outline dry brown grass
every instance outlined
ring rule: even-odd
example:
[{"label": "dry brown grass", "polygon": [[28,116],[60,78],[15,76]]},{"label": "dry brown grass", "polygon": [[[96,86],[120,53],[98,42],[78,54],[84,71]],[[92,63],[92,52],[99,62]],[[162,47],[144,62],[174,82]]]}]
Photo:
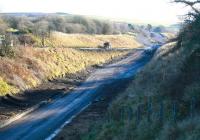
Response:
[{"label": "dry brown grass", "polygon": [[79,71],[84,70],[85,68],[95,64],[104,63],[118,56],[124,55],[128,52],[112,51],[107,52],[105,51],[96,52],[94,51],[81,51],[75,50],[72,48],[81,47],[97,47],[107,41],[111,42],[113,48],[117,48],[121,47],[132,48],[137,48],[141,46],[132,36],[126,35],[94,35],[72,34],[68,34],[57,32],[53,32],[50,38],[46,38],[45,41],[46,48],[41,48],[41,39],[37,37],[32,35],[33,39],[36,41],[35,46],[39,46],[39,48],[29,47],[17,47],[16,53],[16,57],[12,58],[0,57],[0,95],[4,95],[7,93],[17,93],[21,90],[28,89],[34,87],[43,82],[43,80],[51,79],[68,74],[75,73]]},{"label": "dry brown grass", "polygon": [[170,97],[169,94],[170,94],[173,87],[172,86],[176,87],[176,84],[173,84],[178,77],[184,67],[184,63],[185,63],[187,57],[188,56],[184,54],[184,48],[182,48],[175,50],[176,46],[176,42],[174,42],[165,45],[158,49],[158,50],[153,58],[150,63],[149,63],[145,66],[143,70],[140,71],[137,75],[135,80],[129,86],[126,91],[126,95],[131,96],[137,95],[140,96],[157,96],[157,95]]},{"label": "dry brown grass", "polygon": [[[193,45],[191,48],[187,46],[182,47],[178,47],[175,42],[166,45],[159,48],[152,60],[138,73],[125,91],[117,99],[113,101],[108,111],[113,115],[108,119],[111,119],[110,122],[103,122],[105,123],[100,122],[96,129],[94,129],[86,136],[84,140],[94,140],[109,139],[122,140],[120,139],[128,140],[133,139],[142,140],[146,139],[151,140],[161,140],[172,139],[176,140],[181,139],[185,140],[194,139],[199,139],[199,124],[194,122],[199,122],[199,112],[196,112],[196,117],[192,118],[187,117],[191,114],[185,114],[185,112],[190,112],[189,106],[191,99],[195,97],[195,103],[199,102],[200,84],[198,74],[199,76],[199,69],[200,63],[198,55],[200,51],[199,45]],[[122,118],[124,119],[123,123],[116,119],[120,114],[120,110],[124,107],[129,108],[128,107],[132,108],[134,113],[138,109],[138,105],[144,105],[142,110],[140,123],[136,128],[135,122],[137,115],[133,115],[131,120],[127,121],[129,116]],[[178,102],[177,124],[173,126],[174,122],[170,120],[171,114],[171,106],[174,99]],[[145,106],[146,106],[148,97],[151,97],[152,101],[152,119],[151,126],[147,119],[147,114],[145,114]],[[155,116],[158,116],[158,108],[160,108],[159,102],[163,100],[164,106],[164,121],[162,126]],[[195,110],[199,109],[199,105],[195,105]],[[186,104],[183,104],[183,100]]]},{"label": "dry brown grass", "polygon": [[12,59],[8,58],[2,57],[0,61],[0,85],[1,85],[0,89],[1,95],[5,95],[5,94],[10,92],[15,93],[21,90],[29,89],[29,88],[37,86],[39,84],[44,80],[51,79],[55,78],[59,76],[63,76],[66,74],[73,74],[86,68],[92,65],[97,64],[104,63],[118,56],[124,55],[128,52],[110,51],[108,52],[104,51],[100,52],[88,51],[80,51],[68,48],[47,48],[19,47],[17,53],[16,57]]},{"label": "dry brown grass", "polygon": [[52,42],[53,45],[54,46],[63,47],[97,47],[107,41],[109,41],[112,45],[112,47],[117,48],[123,47],[128,48],[135,48],[142,47],[142,45],[133,38],[135,37],[128,35],[92,35],[74,34],[67,34],[56,32],[54,32],[51,37],[50,40],[52,41],[48,41],[47,40],[47,44],[49,44],[49,46],[52,46],[49,42]]}]

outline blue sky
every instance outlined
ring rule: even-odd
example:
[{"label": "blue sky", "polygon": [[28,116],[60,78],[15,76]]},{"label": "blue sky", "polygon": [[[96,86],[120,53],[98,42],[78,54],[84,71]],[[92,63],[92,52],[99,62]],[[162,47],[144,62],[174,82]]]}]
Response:
[{"label": "blue sky", "polygon": [[171,24],[179,22],[178,15],[182,15],[186,12],[183,6],[170,3],[170,0],[0,0],[0,11],[3,12],[64,12],[73,14],[77,14],[94,16],[98,16],[116,19],[120,19],[127,20],[140,23],[144,23],[167,24]]}]

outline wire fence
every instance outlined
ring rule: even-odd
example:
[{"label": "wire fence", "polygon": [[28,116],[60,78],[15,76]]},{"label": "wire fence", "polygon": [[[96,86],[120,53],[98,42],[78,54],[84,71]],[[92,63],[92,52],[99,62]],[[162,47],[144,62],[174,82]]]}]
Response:
[{"label": "wire fence", "polygon": [[180,120],[186,117],[190,117],[193,118],[198,112],[197,107],[197,103],[198,103],[195,98],[190,99],[192,100],[187,101],[173,100],[166,102],[166,100],[161,100],[153,101],[150,97],[146,99],[148,100],[144,100],[143,103],[139,104],[136,108],[132,108],[131,106],[121,106],[121,107],[116,110],[118,111],[112,112],[113,111],[107,113],[106,120],[109,122],[114,120],[118,121],[122,121],[127,120],[125,121],[130,121],[135,119],[135,124],[137,125],[144,119],[150,123],[153,122],[158,121],[161,123],[163,123],[165,121],[171,121],[175,123]]}]

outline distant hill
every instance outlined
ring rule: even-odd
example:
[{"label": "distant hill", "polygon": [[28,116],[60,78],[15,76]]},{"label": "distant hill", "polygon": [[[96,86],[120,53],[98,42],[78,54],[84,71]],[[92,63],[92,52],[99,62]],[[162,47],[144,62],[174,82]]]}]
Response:
[{"label": "distant hill", "polygon": [[173,24],[168,27],[168,29],[172,30],[177,32],[178,31],[181,29],[182,25],[181,23],[177,24]]},{"label": "distant hill", "polygon": [[21,13],[15,12],[17,13],[13,12],[15,13],[2,13],[0,14],[11,16],[20,16],[18,17],[22,16],[35,17],[43,16],[52,15],[62,15],[67,16],[65,15],[69,15],[71,14],[60,12],[52,13],[48,13],[36,12],[32,12],[28,13],[24,12],[19,12]]}]

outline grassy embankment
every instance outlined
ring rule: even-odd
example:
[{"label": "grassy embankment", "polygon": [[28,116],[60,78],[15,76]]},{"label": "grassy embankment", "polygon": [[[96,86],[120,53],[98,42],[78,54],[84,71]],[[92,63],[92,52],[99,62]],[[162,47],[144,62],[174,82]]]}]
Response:
[{"label": "grassy embankment", "polygon": [[[127,54],[127,52],[113,51],[101,51],[97,52],[93,51],[81,51],[68,48],[69,47],[96,47],[101,43],[105,41],[110,41],[113,45],[113,47],[128,47],[130,48],[139,47],[139,44],[135,40],[128,36],[108,36],[78,35],[67,35],[59,33],[54,33],[51,39],[51,43],[48,38],[46,44],[50,47],[45,48],[29,47],[15,47],[15,57],[11,58],[3,57],[0,58],[0,95],[2,96],[8,93],[17,93],[20,91],[34,87],[40,84],[44,81],[68,74],[74,74],[79,71],[83,70],[88,67],[97,64],[104,63],[113,59],[113,58]],[[40,40],[36,41],[36,46],[40,46]]]},{"label": "grassy embankment", "polygon": [[[109,41],[112,45],[113,48],[122,48],[120,47],[129,48],[135,48],[142,47],[142,45],[134,39],[134,36],[128,35],[94,35],[76,34],[67,34],[59,32],[53,32],[51,35],[51,37],[45,40],[46,47],[47,46],[58,47],[66,47],[75,48],[94,47],[98,47],[99,45],[103,45],[104,42]],[[41,46],[41,39],[35,38],[37,43],[34,45],[38,46]]]},{"label": "grassy embankment", "polygon": [[[90,133],[83,138],[85,140],[123,140],[161,140],[196,140],[200,138],[200,129],[199,125],[200,119],[198,113],[200,97],[200,54],[199,39],[194,36],[193,40],[189,39],[186,34],[182,43],[171,43],[160,48],[150,63],[141,71],[137,75],[134,80],[123,94],[116,99],[111,105],[108,112],[111,114],[110,121],[104,122],[99,122],[95,129],[93,128]],[[147,100],[148,98],[152,100],[152,115],[151,122],[147,122],[147,111],[143,111],[139,114],[142,116],[140,123],[136,125],[137,115],[134,113],[139,105],[144,107],[144,110],[147,104]],[[120,109],[124,108],[124,106],[133,110],[133,115],[128,122],[128,113],[124,118],[120,118]],[[164,107],[163,122],[158,121],[160,104],[162,100]],[[173,120],[173,113],[172,109],[173,101],[177,101],[177,109],[176,124]],[[195,106],[192,110],[196,110],[197,115],[191,118],[191,100],[195,98]],[[190,37],[192,37],[190,33]]]}]

